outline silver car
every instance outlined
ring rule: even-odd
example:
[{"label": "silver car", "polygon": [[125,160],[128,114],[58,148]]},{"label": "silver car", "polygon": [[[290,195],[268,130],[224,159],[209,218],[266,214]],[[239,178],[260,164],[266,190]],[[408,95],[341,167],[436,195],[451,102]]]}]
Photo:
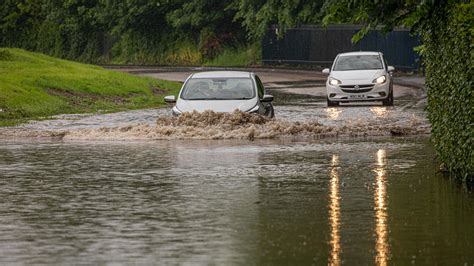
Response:
[{"label": "silver car", "polygon": [[217,112],[232,112],[237,109],[244,112],[255,113],[274,118],[274,111],[272,103],[273,99],[272,95],[265,94],[265,89],[259,77],[253,73],[249,72],[231,71],[213,71],[192,74],[187,78],[183,85],[177,98],[174,96],[167,96],[163,99],[168,103],[176,103],[172,110],[173,115],[178,115],[184,112],[190,112],[195,111],[202,112],[207,110],[211,110]]},{"label": "silver car", "polygon": [[344,53],[337,55],[331,68],[324,69],[323,73],[330,74],[326,83],[327,93],[327,106],[335,106],[342,102],[367,101],[382,101],[384,105],[393,105],[393,85],[392,74],[394,67],[388,65],[382,53],[378,52],[353,52],[349,53]]}]

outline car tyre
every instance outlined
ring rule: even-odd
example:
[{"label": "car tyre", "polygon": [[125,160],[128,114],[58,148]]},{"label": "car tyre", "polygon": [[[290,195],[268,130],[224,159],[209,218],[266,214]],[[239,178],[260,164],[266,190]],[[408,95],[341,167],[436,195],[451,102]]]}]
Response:
[{"label": "car tyre", "polygon": [[384,100],[383,101],[383,105],[386,106],[393,106],[394,104],[393,94],[393,90],[392,89],[389,93],[388,97]]},{"label": "car tyre", "polygon": [[339,104],[340,103],[329,100],[329,98],[327,98],[327,105],[328,107],[333,106],[338,106]]},{"label": "car tyre", "polygon": [[270,112],[269,118],[272,118],[272,120],[275,116],[273,107]]}]

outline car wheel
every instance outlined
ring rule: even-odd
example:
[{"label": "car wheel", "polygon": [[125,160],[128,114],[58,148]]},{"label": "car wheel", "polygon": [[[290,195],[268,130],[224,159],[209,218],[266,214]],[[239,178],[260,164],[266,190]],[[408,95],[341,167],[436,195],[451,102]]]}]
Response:
[{"label": "car wheel", "polygon": [[268,116],[270,118],[274,118],[275,117],[274,113],[274,109],[272,107],[271,109]]},{"label": "car wheel", "polygon": [[327,98],[327,105],[328,107],[333,106],[338,106],[339,104],[340,103],[329,100],[329,98]]},{"label": "car wheel", "polygon": [[388,97],[386,98],[388,99],[383,100],[383,105],[386,106],[393,106],[394,104],[393,94],[393,90],[392,89],[389,93]]}]

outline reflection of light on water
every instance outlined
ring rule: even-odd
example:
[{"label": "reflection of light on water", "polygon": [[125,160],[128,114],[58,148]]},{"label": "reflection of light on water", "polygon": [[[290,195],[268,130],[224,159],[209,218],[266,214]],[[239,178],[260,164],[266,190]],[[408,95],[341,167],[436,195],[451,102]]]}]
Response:
[{"label": "reflection of light on water", "polygon": [[377,107],[372,107],[371,106],[370,111],[373,113],[378,117],[385,117],[388,112],[386,107],[375,106]]},{"label": "reflection of light on water", "polygon": [[329,118],[333,120],[337,120],[342,112],[342,110],[335,108],[326,108],[325,110],[328,114]]},{"label": "reflection of light on water", "polygon": [[377,155],[377,167],[375,171],[377,175],[376,178],[376,185],[374,193],[375,207],[375,219],[376,247],[375,245],[376,253],[376,263],[379,265],[387,265],[388,256],[389,252],[388,239],[387,211],[386,202],[386,188],[385,159],[386,155],[385,150],[378,150]]},{"label": "reflection of light on water", "polygon": [[337,155],[333,155],[331,160],[330,181],[329,207],[329,219],[331,230],[331,238],[330,242],[331,246],[331,252],[329,260],[329,265],[340,265],[340,249],[341,251],[340,242],[339,228],[340,224],[340,209],[339,182],[339,174],[337,168],[339,162],[339,158]]}]

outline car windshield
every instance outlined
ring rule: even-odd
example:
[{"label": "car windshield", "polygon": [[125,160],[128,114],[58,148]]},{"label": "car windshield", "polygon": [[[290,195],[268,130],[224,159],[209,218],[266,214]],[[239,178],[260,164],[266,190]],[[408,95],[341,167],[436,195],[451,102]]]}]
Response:
[{"label": "car windshield", "polygon": [[363,70],[382,69],[383,65],[381,59],[379,55],[348,55],[346,56],[339,56],[336,62],[333,70],[336,71],[359,70]]},{"label": "car windshield", "polygon": [[248,78],[196,78],[188,80],[188,81],[181,95],[181,98],[187,100],[240,100],[251,99],[255,97],[255,90],[253,84],[252,79]]}]

